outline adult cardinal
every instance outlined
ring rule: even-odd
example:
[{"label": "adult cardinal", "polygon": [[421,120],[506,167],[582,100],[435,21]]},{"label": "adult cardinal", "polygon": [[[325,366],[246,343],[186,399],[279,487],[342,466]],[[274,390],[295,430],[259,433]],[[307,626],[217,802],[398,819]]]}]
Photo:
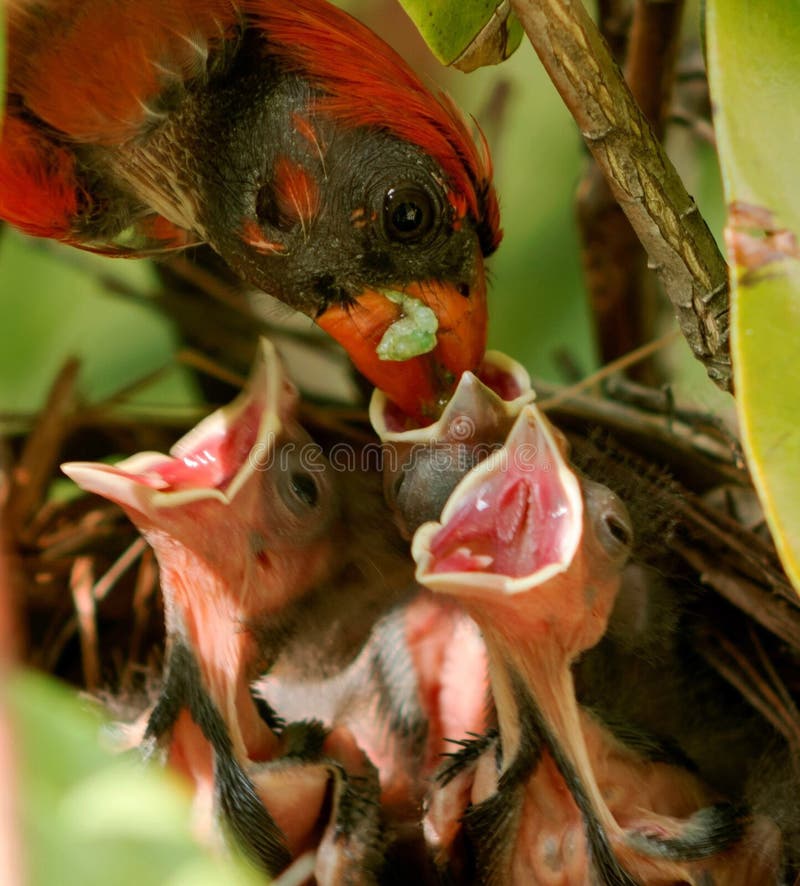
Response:
[{"label": "adult cardinal", "polygon": [[417,418],[434,415],[464,370],[476,368],[483,354],[486,332],[484,260],[500,240],[498,209],[485,143],[474,144],[462,117],[446,97],[431,95],[398,55],[353,17],[320,0],[12,0],[7,4],[9,57],[5,119],[0,144],[0,217],[27,233],[110,254],[137,255],[208,242],[242,278],[308,315],[344,345],[357,367],[407,412]]}]

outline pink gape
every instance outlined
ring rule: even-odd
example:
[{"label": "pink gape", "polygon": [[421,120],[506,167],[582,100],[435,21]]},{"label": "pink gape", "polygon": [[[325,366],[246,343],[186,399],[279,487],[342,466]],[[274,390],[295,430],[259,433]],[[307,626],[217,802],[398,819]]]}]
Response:
[{"label": "pink gape", "polygon": [[777,828],[761,820],[744,820],[692,774],[678,766],[647,759],[621,742],[577,704],[570,666],[578,654],[596,644],[604,633],[633,537],[625,508],[608,489],[575,476],[546,420],[533,405],[525,407],[504,446],[466,476],[452,495],[438,523],[428,523],[416,532],[413,547],[418,580],[433,591],[455,597],[482,630],[487,649],[491,687],[497,713],[499,739],[487,739],[464,752],[460,766],[451,766],[432,793],[427,831],[443,862],[449,862],[454,840],[462,830],[474,848],[479,882],[495,884],[654,884],[748,884],[775,882],[779,855]]},{"label": "pink gape", "polygon": [[[335,883],[344,870],[366,871],[375,848],[376,829],[366,822],[360,834],[342,834],[335,820],[347,773],[361,775],[377,796],[376,774],[345,729],[320,737],[313,752],[297,753],[297,731],[275,732],[261,717],[249,689],[251,681],[281,657],[280,642],[267,640],[269,626],[287,610],[307,602],[311,593],[331,589],[333,607],[349,587],[339,574],[346,570],[352,584],[365,577],[340,518],[345,495],[322,455],[296,420],[298,397],[271,344],[263,340],[247,387],[233,403],[209,416],[174,446],[169,455],[143,452],[116,465],[71,462],[62,469],[81,486],[120,504],[154,549],[160,564],[167,632],[167,681],[176,666],[175,649],[188,650],[199,671],[199,686],[219,714],[230,739],[230,753],[255,788],[256,795],[278,827],[285,847],[275,858],[296,858],[309,849],[317,852],[315,875],[320,883]],[[208,837],[214,833],[222,767],[217,750],[210,744],[207,724],[199,724],[186,705],[172,724],[167,742],[169,761],[194,782],[197,825]],[[279,632],[291,636],[295,621],[284,621]],[[323,599],[319,620],[331,621]],[[366,532],[379,548],[378,528]],[[402,547],[386,555],[401,561]],[[281,759],[291,741],[293,757]],[[391,599],[391,593],[383,586],[376,592]]]}]

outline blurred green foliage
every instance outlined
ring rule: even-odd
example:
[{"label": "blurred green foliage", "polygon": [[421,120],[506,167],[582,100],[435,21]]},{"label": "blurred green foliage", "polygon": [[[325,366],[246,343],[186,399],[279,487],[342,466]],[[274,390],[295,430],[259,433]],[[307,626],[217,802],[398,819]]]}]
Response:
[{"label": "blurred green foliage", "polygon": [[264,878],[233,858],[213,858],[199,847],[190,831],[189,791],[168,773],[135,757],[115,755],[99,746],[96,738],[102,721],[78,702],[73,693],[43,676],[31,673],[14,675],[2,688],[2,706],[9,710],[18,767],[15,774],[26,787],[17,794],[25,849],[24,863],[29,886],[136,886],[143,884],[166,886],[250,886],[264,882]]},{"label": "blurred green foliage", "polygon": [[[81,391],[92,400],[108,396],[123,386],[169,363],[178,341],[173,330],[151,305],[110,294],[97,275],[98,270],[122,279],[130,286],[146,294],[154,279],[148,262],[105,259],[22,237],[7,229],[0,240],[0,412],[25,412],[39,408],[58,369],[69,356],[79,356],[83,362]],[[149,403],[182,403],[192,395],[193,388],[187,375],[174,369],[140,396]]]}]

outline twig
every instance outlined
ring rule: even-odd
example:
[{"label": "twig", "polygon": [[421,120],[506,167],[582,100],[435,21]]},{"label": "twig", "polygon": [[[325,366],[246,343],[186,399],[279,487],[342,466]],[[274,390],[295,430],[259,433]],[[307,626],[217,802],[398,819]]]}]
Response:
[{"label": "twig", "polygon": [[233,311],[242,315],[252,320],[252,313],[242,292],[220,280],[216,275],[181,255],[177,255],[169,260],[165,265],[182,279],[204,292]]},{"label": "twig", "polygon": [[759,585],[768,587],[771,596],[779,595],[800,616],[797,594],[781,569],[772,541],[763,539],[745,528],[736,520],[720,510],[709,506],[700,498],[694,495],[686,495],[679,502],[677,506],[682,521],[686,525],[690,540],[693,544],[700,535],[710,541],[716,553],[723,549],[726,553],[725,562],[744,577],[756,581]]},{"label": "twig", "polygon": [[630,91],[591,18],[579,0],[512,0],[513,6],[543,64],[576,121],[587,144],[646,250],[676,311],[682,331],[696,357],[703,362],[710,377],[725,391],[731,388],[731,370],[728,337],[728,268],[707,226]]},{"label": "twig", "polygon": [[[647,270],[646,254],[628,219],[613,195],[604,175],[596,161],[591,161],[578,188],[576,210],[582,242],[581,258],[602,362],[607,362],[632,350],[655,336],[656,292],[654,277]],[[652,126],[657,137],[662,138],[678,41],[683,0],[669,0],[656,4],[643,0],[637,0],[627,47],[625,75],[634,97]],[[654,362],[648,359],[629,367],[629,377],[652,385],[659,381]],[[619,20],[619,9],[600,9],[612,21]],[[612,25],[602,15],[599,24],[604,37]],[[622,64],[622,57],[617,48],[613,57]]]},{"label": "twig", "polygon": [[147,544],[143,538],[137,538],[96,583],[91,591],[94,601],[102,601],[118,581],[143,553],[147,549]]},{"label": "twig", "polygon": [[573,385],[561,389],[555,394],[540,402],[540,407],[545,410],[551,409],[615,374],[646,359],[658,351],[666,347],[677,339],[678,330],[672,330],[662,336],[612,361],[586,378]]},{"label": "twig", "polygon": [[78,522],[72,522],[65,526],[57,529],[46,535],[42,534],[36,540],[42,551],[39,559],[45,564],[71,554],[90,543],[96,541],[113,533],[115,522],[120,518],[120,511],[117,505],[97,506],[81,517]]},{"label": "twig", "polygon": [[[734,643],[719,631],[712,629],[704,633],[704,642],[698,646],[699,653],[741,693],[744,698],[779,732],[785,737],[796,762],[800,753],[800,714],[784,683],[767,656],[760,641],[750,625],[750,636],[751,642],[766,673],[760,673],[744,652]],[[718,645],[719,651],[712,649],[711,640]]]},{"label": "twig", "polygon": [[636,0],[625,68],[625,76],[635,100],[650,123],[657,138],[662,139],[670,104],[680,37],[680,30],[685,0]]},{"label": "twig", "polygon": [[[639,409],[604,398],[574,394],[569,399],[546,408],[561,429],[604,426],[630,447],[658,464],[669,465],[672,472],[691,478],[690,487],[705,490],[724,483],[749,485],[748,474],[737,466],[731,448],[715,438],[667,417],[644,413]],[[534,385],[541,398],[540,405],[559,395],[559,387],[536,379]]]},{"label": "twig", "polygon": [[12,458],[4,440],[0,437],[0,682],[5,671],[24,658],[24,648],[26,644],[26,637],[20,616],[24,596],[22,575],[18,556],[14,548],[12,531],[8,519],[7,507],[12,490]]},{"label": "twig", "polygon": [[222,365],[210,357],[194,349],[184,347],[177,353],[176,358],[179,363],[197,369],[210,376],[233,386],[241,388],[246,384],[246,378]]},{"label": "twig", "polygon": [[100,673],[97,631],[95,622],[96,604],[104,599],[124,574],[147,549],[146,541],[138,537],[117,559],[101,578],[93,584],[91,558],[86,556],[75,557],[70,577],[70,585],[76,612],[63,623],[54,638],[46,646],[46,653],[42,657],[42,665],[48,670],[53,670],[65,647],[78,628],[80,633],[84,672],[87,688],[91,691],[98,685],[89,683],[90,677],[98,682]]},{"label": "twig", "polygon": [[146,627],[150,614],[149,604],[157,589],[158,569],[152,549],[148,548],[143,553],[135,585],[132,603],[133,621],[127,661],[124,666],[121,681],[122,690],[130,689],[133,672],[134,664],[138,660]]},{"label": "twig", "polygon": [[76,359],[70,359],[65,363],[52,386],[45,405],[39,414],[27,439],[21,455],[12,473],[12,481],[6,515],[8,530],[13,536],[18,535],[28,521],[38,509],[53,475],[63,441],[71,429],[75,411],[77,378],[80,365]]},{"label": "twig", "polygon": [[100,670],[95,601],[92,590],[93,578],[92,558],[83,556],[75,559],[70,578],[70,587],[77,615],[77,623],[79,628],[84,684],[89,692],[95,692],[99,686]]},{"label": "twig", "polygon": [[676,542],[672,546],[699,574],[701,581],[709,586],[751,618],[798,650],[800,650],[800,611],[782,598],[738,574],[734,574],[719,565],[719,559],[687,544]]}]

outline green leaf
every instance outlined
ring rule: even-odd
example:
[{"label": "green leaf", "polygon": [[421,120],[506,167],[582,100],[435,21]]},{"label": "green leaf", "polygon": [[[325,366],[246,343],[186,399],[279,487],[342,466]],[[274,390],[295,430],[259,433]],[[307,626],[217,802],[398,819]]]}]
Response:
[{"label": "green leaf", "polygon": [[436,57],[445,65],[452,65],[464,71],[470,71],[485,65],[496,64],[508,58],[520,45],[523,32],[519,23],[511,13],[509,0],[400,0],[401,4],[420,32]]},{"label": "green leaf", "polygon": [[800,54],[800,12],[796,0],[761,0],[757,3],[738,0],[708,0],[706,25],[709,70],[723,180],[729,210],[726,240],[732,265],[732,347],[738,413],[748,462],[784,567],[800,593],[800,338],[800,177],[797,170],[800,145]]},{"label": "green leaf", "polygon": [[113,755],[99,746],[102,719],[79,703],[74,694],[48,678],[32,673],[19,673],[3,686],[0,708],[10,710],[17,764],[15,771],[24,848],[24,861],[30,886],[140,886],[144,884],[223,886],[254,886],[265,881],[250,868],[232,858],[214,858],[191,838],[190,796],[184,785],[155,765],[144,764],[136,755]]}]

